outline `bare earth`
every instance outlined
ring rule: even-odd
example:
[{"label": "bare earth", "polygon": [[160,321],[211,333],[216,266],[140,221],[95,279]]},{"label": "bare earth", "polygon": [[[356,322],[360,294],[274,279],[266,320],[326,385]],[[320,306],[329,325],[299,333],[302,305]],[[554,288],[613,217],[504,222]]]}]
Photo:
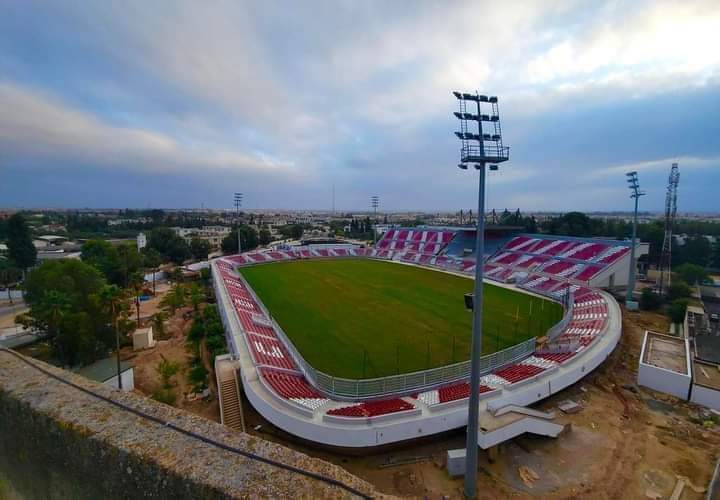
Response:
[{"label": "bare earth", "polygon": [[[192,309],[184,308],[179,310],[166,321],[165,328],[168,340],[158,340],[154,348],[134,353],[131,348],[123,348],[122,357],[132,362],[134,366],[134,374],[135,390],[145,395],[150,396],[157,390],[161,388],[161,380],[155,368],[163,358],[181,363],[181,371],[172,378],[177,399],[175,406],[214,421],[220,421],[215,382],[214,378],[210,372],[209,381],[211,395],[207,401],[202,400],[190,401],[186,399],[186,395],[190,393],[190,387],[187,381],[187,373],[188,367],[193,355],[187,350],[185,338],[193,320],[183,320],[182,314]],[[159,303],[164,295],[170,288],[166,285],[157,285],[157,296],[147,301],[141,302],[141,318],[149,317],[160,309]],[[210,364],[206,361],[206,368],[211,369]]]},{"label": "bare earth", "polygon": [[[703,498],[701,491],[709,482],[715,462],[720,454],[720,428],[708,429],[688,419],[697,409],[694,405],[636,386],[637,366],[644,330],[667,331],[667,321],[662,314],[644,312],[624,313],[624,332],[620,344],[606,363],[579,383],[539,404],[541,410],[556,410],[559,402],[570,398],[584,406],[580,413],[562,417],[573,425],[571,431],[556,440],[526,435],[503,445],[495,462],[491,464],[486,453],[480,452],[479,499],[508,498],[669,498],[679,477],[686,477],[695,489],[686,485],[680,498],[686,500]],[[301,443],[265,420],[244,399],[243,404],[248,433],[276,442],[339,465],[376,486],[382,493],[417,498],[462,498],[462,479],[451,479],[442,467],[446,450],[464,447],[464,434],[462,430],[423,442],[361,456],[344,455]],[[168,323],[169,340],[158,342],[157,348],[134,355],[136,389],[148,395],[159,387],[159,378],[154,368],[163,356],[187,365],[190,357],[185,348],[185,334],[191,323],[182,320],[182,311],[178,311]],[[188,390],[184,372],[176,376],[179,407],[216,421],[220,419],[214,388],[211,402],[188,402],[181,396]],[[415,462],[402,465],[382,466],[399,461]],[[525,481],[521,478],[520,471],[525,472]]]},{"label": "bare earth", "polygon": [[[490,463],[486,453],[482,452],[477,496],[484,499],[505,498],[669,498],[680,475],[686,477],[699,489],[706,487],[720,453],[720,429],[707,429],[687,418],[697,410],[695,406],[635,385],[640,347],[645,329],[667,331],[667,320],[660,313],[625,313],[624,333],[620,344],[606,363],[579,383],[544,401],[538,407],[545,410],[556,410],[559,402],[570,399],[582,404],[582,412],[564,417],[572,424],[572,431],[556,440],[526,435],[503,445],[495,463]],[[243,400],[249,432],[337,464],[374,485],[383,493],[418,498],[462,498],[462,480],[451,479],[442,467],[446,449],[464,448],[464,432],[460,431],[436,438],[431,441],[364,456],[346,456],[301,444],[263,419]],[[680,499],[703,499],[703,494],[686,485]],[[539,477],[525,483],[520,476],[520,467],[527,467]],[[405,460],[421,460],[416,463],[386,467],[380,465]],[[255,425],[263,425],[259,432],[252,430]]]}]

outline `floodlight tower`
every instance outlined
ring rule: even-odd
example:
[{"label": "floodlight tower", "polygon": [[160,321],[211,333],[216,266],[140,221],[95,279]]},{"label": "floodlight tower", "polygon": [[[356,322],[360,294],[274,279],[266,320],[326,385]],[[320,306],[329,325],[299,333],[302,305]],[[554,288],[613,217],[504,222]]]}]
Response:
[{"label": "floodlight tower", "polygon": [[241,241],[240,218],[240,209],[242,205],[243,195],[242,193],[236,192],[234,195],[234,205],[236,209],[236,213],[238,224],[237,230],[238,244],[238,254],[242,253],[241,246]]},{"label": "floodlight tower", "polygon": [[647,193],[640,190],[636,171],[626,173],[628,185],[631,191],[631,196],[634,200],[634,211],[631,248],[630,264],[628,284],[628,288],[626,296],[626,308],[630,310],[637,310],[637,303],[634,299],[634,294],[636,270],[637,263],[635,259],[638,211],[638,206],[639,198]]},{"label": "floodlight tower", "polygon": [[[467,498],[474,498],[476,493],[478,438],[480,360],[482,348],[482,327],[484,243],[485,186],[486,164],[491,171],[499,169],[497,164],[509,160],[509,147],[503,146],[498,107],[498,100],[496,96],[489,97],[484,95],[452,92],[459,102],[459,111],[453,114],[460,120],[460,131],[454,133],[461,141],[460,169],[467,170],[469,164],[473,164],[474,168],[479,171],[476,252],[471,351],[470,395],[468,412],[464,493]],[[475,103],[477,114],[467,111],[467,102]],[[492,133],[484,133],[483,122],[489,122],[492,127]],[[477,134],[469,130],[469,122],[474,122],[477,127]],[[485,107],[490,106],[490,114],[482,113],[481,102]]]},{"label": "floodlight tower", "polygon": [[664,291],[665,279],[667,273],[667,285],[669,286],[671,282],[672,247],[673,233],[677,210],[677,191],[680,177],[678,163],[673,163],[671,167],[666,194],[665,211],[665,230],[663,243],[660,260],[659,294],[662,296]]},{"label": "floodlight tower", "polygon": [[379,196],[375,195],[371,197],[371,206],[373,207],[374,211],[373,237],[373,243],[375,246],[376,242],[376,239],[377,233],[375,225],[377,224],[377,209],[379,205]]}]

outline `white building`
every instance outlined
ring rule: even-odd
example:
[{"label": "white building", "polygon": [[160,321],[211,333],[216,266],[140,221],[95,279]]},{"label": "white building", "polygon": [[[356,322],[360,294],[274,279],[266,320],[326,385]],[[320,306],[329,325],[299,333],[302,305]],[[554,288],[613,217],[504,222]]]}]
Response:
[{"label": "white building", "polygon": [[214,248],[220,248],[223,239],[229,235],[232,229],[227,226],[204,226],[200,228],[190,228],[172,227],[173,231],[189,243],[194,238],[198,238],[207,241]]},{"label": "white building", "polygon": [[[95,362],[79,369],[75,372],[89,379],[103,384],[114,389],[118,389],[117,367],[116,360],[113,356]],[[134,373],[132,365],[126,361],[121,361],[121,369],[122,389],[125,391],[130,391],[134,389]]]},{"label": "white building", "polygon": [[136,239],[138,252],[139,251],[146,247],[147,243],[147,238],[145,234],[141,232],[141,233],[138,234]]},{"label": "white building", "polygon": [[646,331],[642,347],[638,371],[638,384],[657,391],[663,392],[684,400],[689,398],[692,379],[690,353],[687,339]]}]

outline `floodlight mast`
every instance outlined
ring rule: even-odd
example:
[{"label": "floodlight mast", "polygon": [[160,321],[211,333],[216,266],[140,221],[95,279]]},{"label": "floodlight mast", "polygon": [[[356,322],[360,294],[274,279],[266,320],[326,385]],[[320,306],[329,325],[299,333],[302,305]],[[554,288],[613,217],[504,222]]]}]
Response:
[{"label": "floodlight mast", "polygon": [[[460,111],[453,114],[460,120],[460,131],[454,133],[461,141],[461,157],[458,167],[464,170],[468,169],[468,163],[474,164],[475,169],[479,170],[477,225],[476,229],[475,274],[472,332],[470,362],[471,360],[470,387],[466,443],[466,458],[464,492],[466,498],[476,498],[478,440],[480,360],[482,349],[482,323],[483,293],[485,188],[486,164],[493,171],[498,169],[497,164],[509,160],[509,147],[503,147],[497,97],[488,97],[484,95],[452,92],[459,102]],[[486,121],[493,123],[494,134],[484,134],[482,124]],[[476,102],[477,115],[467,112],[466,101]],[[481,102],[491,104],[491,115],[481,113]],[[477,134],[468,131],[468,121],[477,121]]]},{"label": "floodlight mast", "polygon": [[373,235],[373,245],[376,245],[377,231],[376,227],[377,223],[377,209],[379,205],[379,196],[375,195],[371,197],[371,205],[374,210],[374,221],[372,225]]},{"label": "floodlight mast", "polygon": [[636,270],[637,264],[635,259],[636,249],[637,222],[638,218],[638,206],[639,198],[647,194],[639,189],[639,183],[636,170],[626,174],[627,178],[628,186],[631,191],[631,196],[634,200],[634,212],[632,232],[631,250],[629,276],[628,283],[628,287],[626,295],[626,308],[635,310],[637,305],[634,299],[634,294],[636,275]]},{"label": "floodlight mast", "polygon": [[240,209],[242,205],[243,195],[242,193],[236,192],[234,195],[234,205],[236,209],[237,222],[238,226],[237,227],[238,249],[238,254],[242,253],[241,241],[240,218]]}]

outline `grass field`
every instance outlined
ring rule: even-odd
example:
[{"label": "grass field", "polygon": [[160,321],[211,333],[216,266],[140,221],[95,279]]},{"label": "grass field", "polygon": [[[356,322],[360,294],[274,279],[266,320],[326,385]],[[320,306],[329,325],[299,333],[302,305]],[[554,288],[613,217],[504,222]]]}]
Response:
[{"label": "grass field", "polygon": [[[440,272],[368,259],[343,259],[277,263],[244,268],[240,271],[306,360],[316,368],[330,375],[349,378],[371,378],[426,369],[469,359],[472,314],[465,309],[463,295],[473,289],[473,280]],[[500,287],[485,284],[483,353],[490,353],[543,333],[562,316],[561,307],[555,303]]]}]

